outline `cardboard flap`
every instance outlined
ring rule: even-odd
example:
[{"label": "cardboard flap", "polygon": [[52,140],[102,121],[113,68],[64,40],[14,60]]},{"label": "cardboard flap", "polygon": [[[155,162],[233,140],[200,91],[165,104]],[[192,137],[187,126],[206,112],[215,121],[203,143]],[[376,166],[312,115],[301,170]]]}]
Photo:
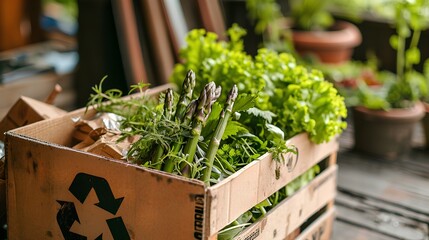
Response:
[{"label": "cardboard flap", "polygon": [[37,100],[26,97],[21,97],[11,108],[7,114],[0,123],[0,140],[4,140],[4,133],[10,130],[33,123],[46,119],[53,118],[63,115],[67,112],[56,107]]}]

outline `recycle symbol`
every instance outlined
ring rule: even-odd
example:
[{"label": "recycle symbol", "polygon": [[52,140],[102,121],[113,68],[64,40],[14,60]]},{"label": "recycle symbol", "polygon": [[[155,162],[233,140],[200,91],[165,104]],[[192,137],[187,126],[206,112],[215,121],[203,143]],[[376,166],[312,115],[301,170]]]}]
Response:
[{"label": "recycle symbol", "polygon": [[[94,204],[98,207],[116,216],[116,214],[124,198],[115,198],[111,189],[106,179],[84,173],[78,173],[75,177],[68,190],[83,204],[91,190],[93,188],[99,201],[99,203]],[[69,231],[75,221],[80,222],[75,206],[73,202],[57,200],[57,201],[61,206],[56,216],[58,224],[65,240],[86,240],[88,237]],[[114,240],[126,240],[130,238],[125,225],[121,217],[116,217],[106,220],[106,222],[112,235]],[[102,233],[94,240],[102,240],[103,238]]]}]

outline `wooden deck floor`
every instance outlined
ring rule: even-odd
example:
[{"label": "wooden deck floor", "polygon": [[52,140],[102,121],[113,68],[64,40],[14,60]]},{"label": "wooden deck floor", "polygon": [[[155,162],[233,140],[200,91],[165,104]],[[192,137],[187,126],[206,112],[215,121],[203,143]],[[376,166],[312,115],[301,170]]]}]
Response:
[{"label": "wooden deck floor", "polygon": [[416,127],[416,136],[413,142],[415,147],[407,158],[397,161],[389,161],[359,153],[353,150],[353,133],[350,127],[340,138],[340,151],[338,157],[339,172],[338,177],[338,191],[335,204],[337,212],[337,216],[334,225],[333,240],[367,240],[409,239],[418,240],[429,239],[429,151],[422,148],[421,127]]}]

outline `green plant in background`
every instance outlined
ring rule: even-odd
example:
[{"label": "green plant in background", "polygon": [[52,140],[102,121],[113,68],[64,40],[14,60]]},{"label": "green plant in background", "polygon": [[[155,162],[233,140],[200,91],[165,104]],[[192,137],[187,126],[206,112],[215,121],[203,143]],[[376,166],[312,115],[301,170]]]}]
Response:
[{"label": "green plant in background", "polygon": [[[421,31],[429,28],[429,1],[425,0],[406,1],[406,0],[391,1],[386,5],[391,7],[394,14],[393,19],[397,33],[390,38],[390,44],[397,54],[396,59],[396,75],[392,75],[392,79],[385,81],[383,87],[379,89],[371,89],[364,85],[360,86],[361,105],[373,109],[407,108],[413,106],[415,102],[428,96],[428,80],[429,74],[428,63],[424,64],[425,68],[423,74],[416,70],[415,66],[421,62],[421,54],[418,45],[420,39]],[[409,39],[409,44],[406,43]]]},{"label": "green plant in background", "polygon": [[186,38],[187,47],[183,48],[180,53],[183,63],[176,65],[172,77],[172,82],[179,83],[187,69],[194,69],[198,77],[196,89],[201,89],[202,85],[212,80],[227,90],[236,83],[239,92],[259,95],[256,105],[259,109],[274,113],[273,124],[281,128],[285,134],[286,139],[303,132],[309,133],[310,139],[317,143],[328,141],[345,129],[346,123],[341,119],[346,117],[346,110],[343,98],[338,93],[331,83],[325,81],[322,72],[315,70],[309,70],[304,66],[298,64],[292,55],[284,53],[279,53],[266,49],[260,49],[255,59],[245,53],[242,48],[241,37],[244,31],[236,26],[229,30],[231,42],[217,41],[217,36],[212,33],[207,33],[203,30],[192,30]]},{"label": "green plant in background", "polygon": [[328,10],[327,8],[330,1],[328,0],[290,0],[291,14],[291,19],[292,17],[294,27],[301,30],[325,29],[331,26],[334,22],[333,16]]},{"label": "green plant in background", "polygon": [[256,20],[255,28],[255,32],[261,34],[274,22],[282,17],[282,13],[279,5],[278,5],[276,0],[246,0],[246,8],[248,12],[250,18]]},{"label": "green plant in background", "polygon": [[246,0],[246,9],[248,13],[249,18],[254,22],[255,26],[254,30],[256,34],[260,34],[263,39],[263,45],[268,48],[273,49],[280,50],[284,52],[294,53],[294,49],[291,40],[290,31],[288,31],[282,23],[283,15],[280,6],[276,0]]},{"label": "green plant in background", "polygon": [[359,15],[364,11],[366,6],[361,1],[357,0],[343,1],[345,0],[287,0],[281,1],[288,7],[283,11],[287,13],[283,15],[278,1],[274,0],[246,0],[246,9],[248,10],[250,19],[255,20],[255,32],[259,34],[263,34],[269,29],[267,39],[264,39],[268,42],[284,41],[289,34],[286,30],[287,27],[280,25],[283,24],[280,20],[286,16],[290,21],[290,27],[294,27],[295,29],[308,31],[311,30],[325,30],[332,26],[335,21],[333,15],[333,11],[344,17],[355,21],[359,19]]},{"label": "green plant in background", "polygon": [[348,1],[340,0],[289,0],[290,10],[290,18],[292,19],[294,28],[307,31],[312,30],[325,30],[329,28],[333,25],[335,21],[332,13],[333,11],[338,12],[343,16],[353,20],[357,20],[362,10],[361,4],[359,4],[359,1],[353,0]]}]

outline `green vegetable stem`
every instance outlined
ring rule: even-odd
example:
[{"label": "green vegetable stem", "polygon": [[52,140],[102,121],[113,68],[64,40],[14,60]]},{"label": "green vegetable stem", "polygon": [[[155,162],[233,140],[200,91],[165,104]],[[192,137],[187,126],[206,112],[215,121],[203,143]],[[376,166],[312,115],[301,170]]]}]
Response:
[{"label": "green vegetable stem", "polygon": [[234,85],[227,97],[224,108],[222,112],[213,136],[210,140],[209,147],[206,153],[206,167],[203,171],[202,179],[206,185],[210,185],[210,179],[214,161],[216,154],[229,119],[232,113],[233,106],[238,94],[238,90],[236,85]]},{"label": "green vegetable stem", "polygon": [[[173,90],[169,88],[166,92],[164,105],[164,109],[163,116],[161,116],[161,118],[165,118],[165,120],[170,121],[173,115],[173,106],[174,102],[173,95]],[[161,144],[158,144],[155,148],[154,153],[152,159],[152,163],[156,164],[155,165],[154,168],[160,170],[162,165],[162,157],[164,153],[164,149],[165,150]]]},{"label": "green vegetable stem", "polygon": [[175,119],[181,121],[185,113],[185,111],[192,98],[193,90],[195,86],[195,73],[191,70],[190,69],[187,73],[182,86],[182,91],[176,108]]},{"label": "green vegetable stem", "polygon": [[[177,157],[181,149],[183,142],[183,138],[178,138],[180,139],[176,142],[175,142],[172,148],[172,152],[170,153],[170,157],[166,160],[165,165],[163,169],[166,172],[172,173],[174,169],[176,162],[175,160],[180,159]],[[197,106],[198,102],[197,100],[193,100],[188,106],[185,111],[181,125],[182,125],[182,129],[190,125]]]},{"label": "green vegetable stem", "polygon": [[[177,105],[176,104],[175,120],[180,122],[183,127],[187,127],[190,123],[196,107],[195,102],[193,104],[191,101],[193,92],[195,85],[195,74],[191,69],[187,73],[182,86],[182,90]],[[163,170],[170,173],[173,172],[175,164],[175,160],[182,146],[183,142],[183,138],[179,137],[175,143],[173,144],[171,152],[165,163]]]},{"label": "green vegetable stem", "polygon": [[180,167],[181,167],[182,175],[188,177],[189,177],[189,170],[187,167],[186,163],[191,164],[194,158],[199,140],[201,134],[202,128],[211,112],[211,108],[215,101],[219,98],[221,91],[220,87],[216,88],[215,82],[207,83],[201,93],[197,102],[197,107],[193,116],[191,133],[191,137],[186,144],[183,151],[186,157],[186,162],[183,162]]}]

